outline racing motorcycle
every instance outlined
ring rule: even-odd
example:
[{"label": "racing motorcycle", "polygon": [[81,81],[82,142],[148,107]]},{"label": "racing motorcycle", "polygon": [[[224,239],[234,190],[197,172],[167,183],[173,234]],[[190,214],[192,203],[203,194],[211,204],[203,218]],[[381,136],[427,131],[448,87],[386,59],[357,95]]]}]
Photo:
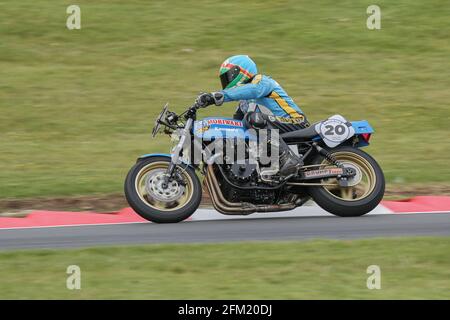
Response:
[{"label": "racing motorcycle", "polygon": [[[128,173],[124,186],[126,199],[135,212],[147,220],[158,223],[173,223],[183,221],[192,215],[199,207],[202,197],[202,191],[207,192],[215,209],[224,215],[247,215],[257,212],[272,212],[292,210],[302,205],[311,198],[326,211],[341,217],[352,217],[364,215],[374,209],[379,203],[384,195],[385,181],[383,173],[377,162],[368,154],[360,149],[368,145],[374,131],[367,121],[347,121],[342,115],[335,115],[303,129],[279,133],[290,148],[304,163],[295,174],[282,178],[262,164],[251,146],[252,140],[256,139],[243,121],[228,118],[210,117],[197,121],[197,113],[201,106],[195,104],[179,115],[168,110],[168,103],[156,119],[152,134],[153,138],[164,127],[163,133],[170,135],[175,142],[171,154],[158,153],[141,155]],[[224,140],[245,149],[246,158],[239,161],[228,161],[226,153],[209,148],[215,142]],[[200,160],[194,161],[195,154],[202,154]],[[254,161],[250,163],[247,159],[252,152]]]}]

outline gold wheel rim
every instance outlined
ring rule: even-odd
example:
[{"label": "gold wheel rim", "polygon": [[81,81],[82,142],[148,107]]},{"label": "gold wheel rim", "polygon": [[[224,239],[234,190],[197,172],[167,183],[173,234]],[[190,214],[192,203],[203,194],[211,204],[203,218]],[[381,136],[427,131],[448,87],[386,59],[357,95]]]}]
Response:
[{"label": "gold wheel rim", "polygon": [[[375,187],[377,180],[375,172],[369,161],[363,157],[355,153],[349,152],[337,152],[332,154],[334,158],[345,166],[346,164],[357,169],[357,179],[361,179],[356,184],[348,187],[340,187],[337,182],[336,178],[332,178],[322,179],[322,183],[333,184],[332,186],[323,186],[324,189],[335,198],[346,201],[357,201],[365,198],[372,193]],[[328,167],[332,164],[325,159],[322,163],[323,167]],[[350,185],[352,181],[350,178]]]},{"label": "gold wheel rim", "polygon": [[141,201],[151,208],[162,211],[174,211],[184,207],[192,199],[194,187],[193,186],[193,180],[185,170],[180,173],[186,185],[180,196],[175,199],[168,201],[162,201],[155,196],[146,186],[147,180],[158,170],[167,170],[169,163],[167,162],[152,162],[144,167],[139,171],[135,180],[135,189]]}]

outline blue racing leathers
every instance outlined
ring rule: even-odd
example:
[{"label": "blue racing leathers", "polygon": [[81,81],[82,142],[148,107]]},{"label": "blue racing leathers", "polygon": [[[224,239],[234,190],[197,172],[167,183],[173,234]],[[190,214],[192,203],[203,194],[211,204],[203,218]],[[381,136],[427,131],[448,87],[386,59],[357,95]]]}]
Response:
[{"label": "blue racing leathers", "polygon": [[[222,90],[221,92],[224,96],[224,102],[244,100],[248,103],[241,104],[241,108],[246,105],[256,104],[256,111],[259,111],[263,113],[268,113],[278,117],[289,118],[294,118],[299,120],[304,118],[303,114],[300,108],[296,105],[292,99],[275,80],[268,76],[258,74],[249,82],[245,84],[231,88]],[[245,113],[248,110],[241,110]]]}]

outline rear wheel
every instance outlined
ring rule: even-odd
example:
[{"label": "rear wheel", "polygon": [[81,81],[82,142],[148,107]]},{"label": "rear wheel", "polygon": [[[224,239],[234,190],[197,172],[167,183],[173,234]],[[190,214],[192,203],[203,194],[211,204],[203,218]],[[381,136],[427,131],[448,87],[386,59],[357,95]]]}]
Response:
[{"label": "rear wheel", "polygon": [[202,191],[200,183],[194,169],[188,166],[178,167],[174,174],[177,179],[173,179],[164,187],[164,180],[167,169],[170,163],[170,158],[164,157],[152,157],[137,162],[130,170],[126,178],[124,187],[126,199],[135,212],[147,220],[158,223],[173,223],[183,221],[193,214],[200,204]]},{"label": "rear wheel", "polygon": [[[354,169],[357,174],[348,180],[348,187],[343,187],[339,186],[336,178],[329,178],[320,180],[325,186],[319,186],[309,187],[309,193],[317,204],[327,211],[335,215],[343,217],[351,217],[364,215],[374,209],[380,202],[384,195],[385,181],[383,173],[377,162],[368,154],[358,149],[347,146],[343,146],[329,151],[335,159],[345,166]],[[325,168],[331,166],[330,162],[319,155],[313,162],[316,164],[321,164],[321,168]]]}]

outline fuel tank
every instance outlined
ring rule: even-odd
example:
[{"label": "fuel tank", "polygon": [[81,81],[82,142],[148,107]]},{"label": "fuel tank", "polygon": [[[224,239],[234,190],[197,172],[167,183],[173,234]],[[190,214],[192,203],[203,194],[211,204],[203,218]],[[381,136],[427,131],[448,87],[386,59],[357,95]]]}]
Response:
[{"label": "fuel tank", "polygon": [[193,132],[196,138],[200,138],[206,141],[211,141],[211,140],[220,138],[223,139],[241,139],[254,140],[257,138],[251,134],[251,131],[247,131],[244,126],[242,121],[230,118],[208,117],[194,123]]}]

